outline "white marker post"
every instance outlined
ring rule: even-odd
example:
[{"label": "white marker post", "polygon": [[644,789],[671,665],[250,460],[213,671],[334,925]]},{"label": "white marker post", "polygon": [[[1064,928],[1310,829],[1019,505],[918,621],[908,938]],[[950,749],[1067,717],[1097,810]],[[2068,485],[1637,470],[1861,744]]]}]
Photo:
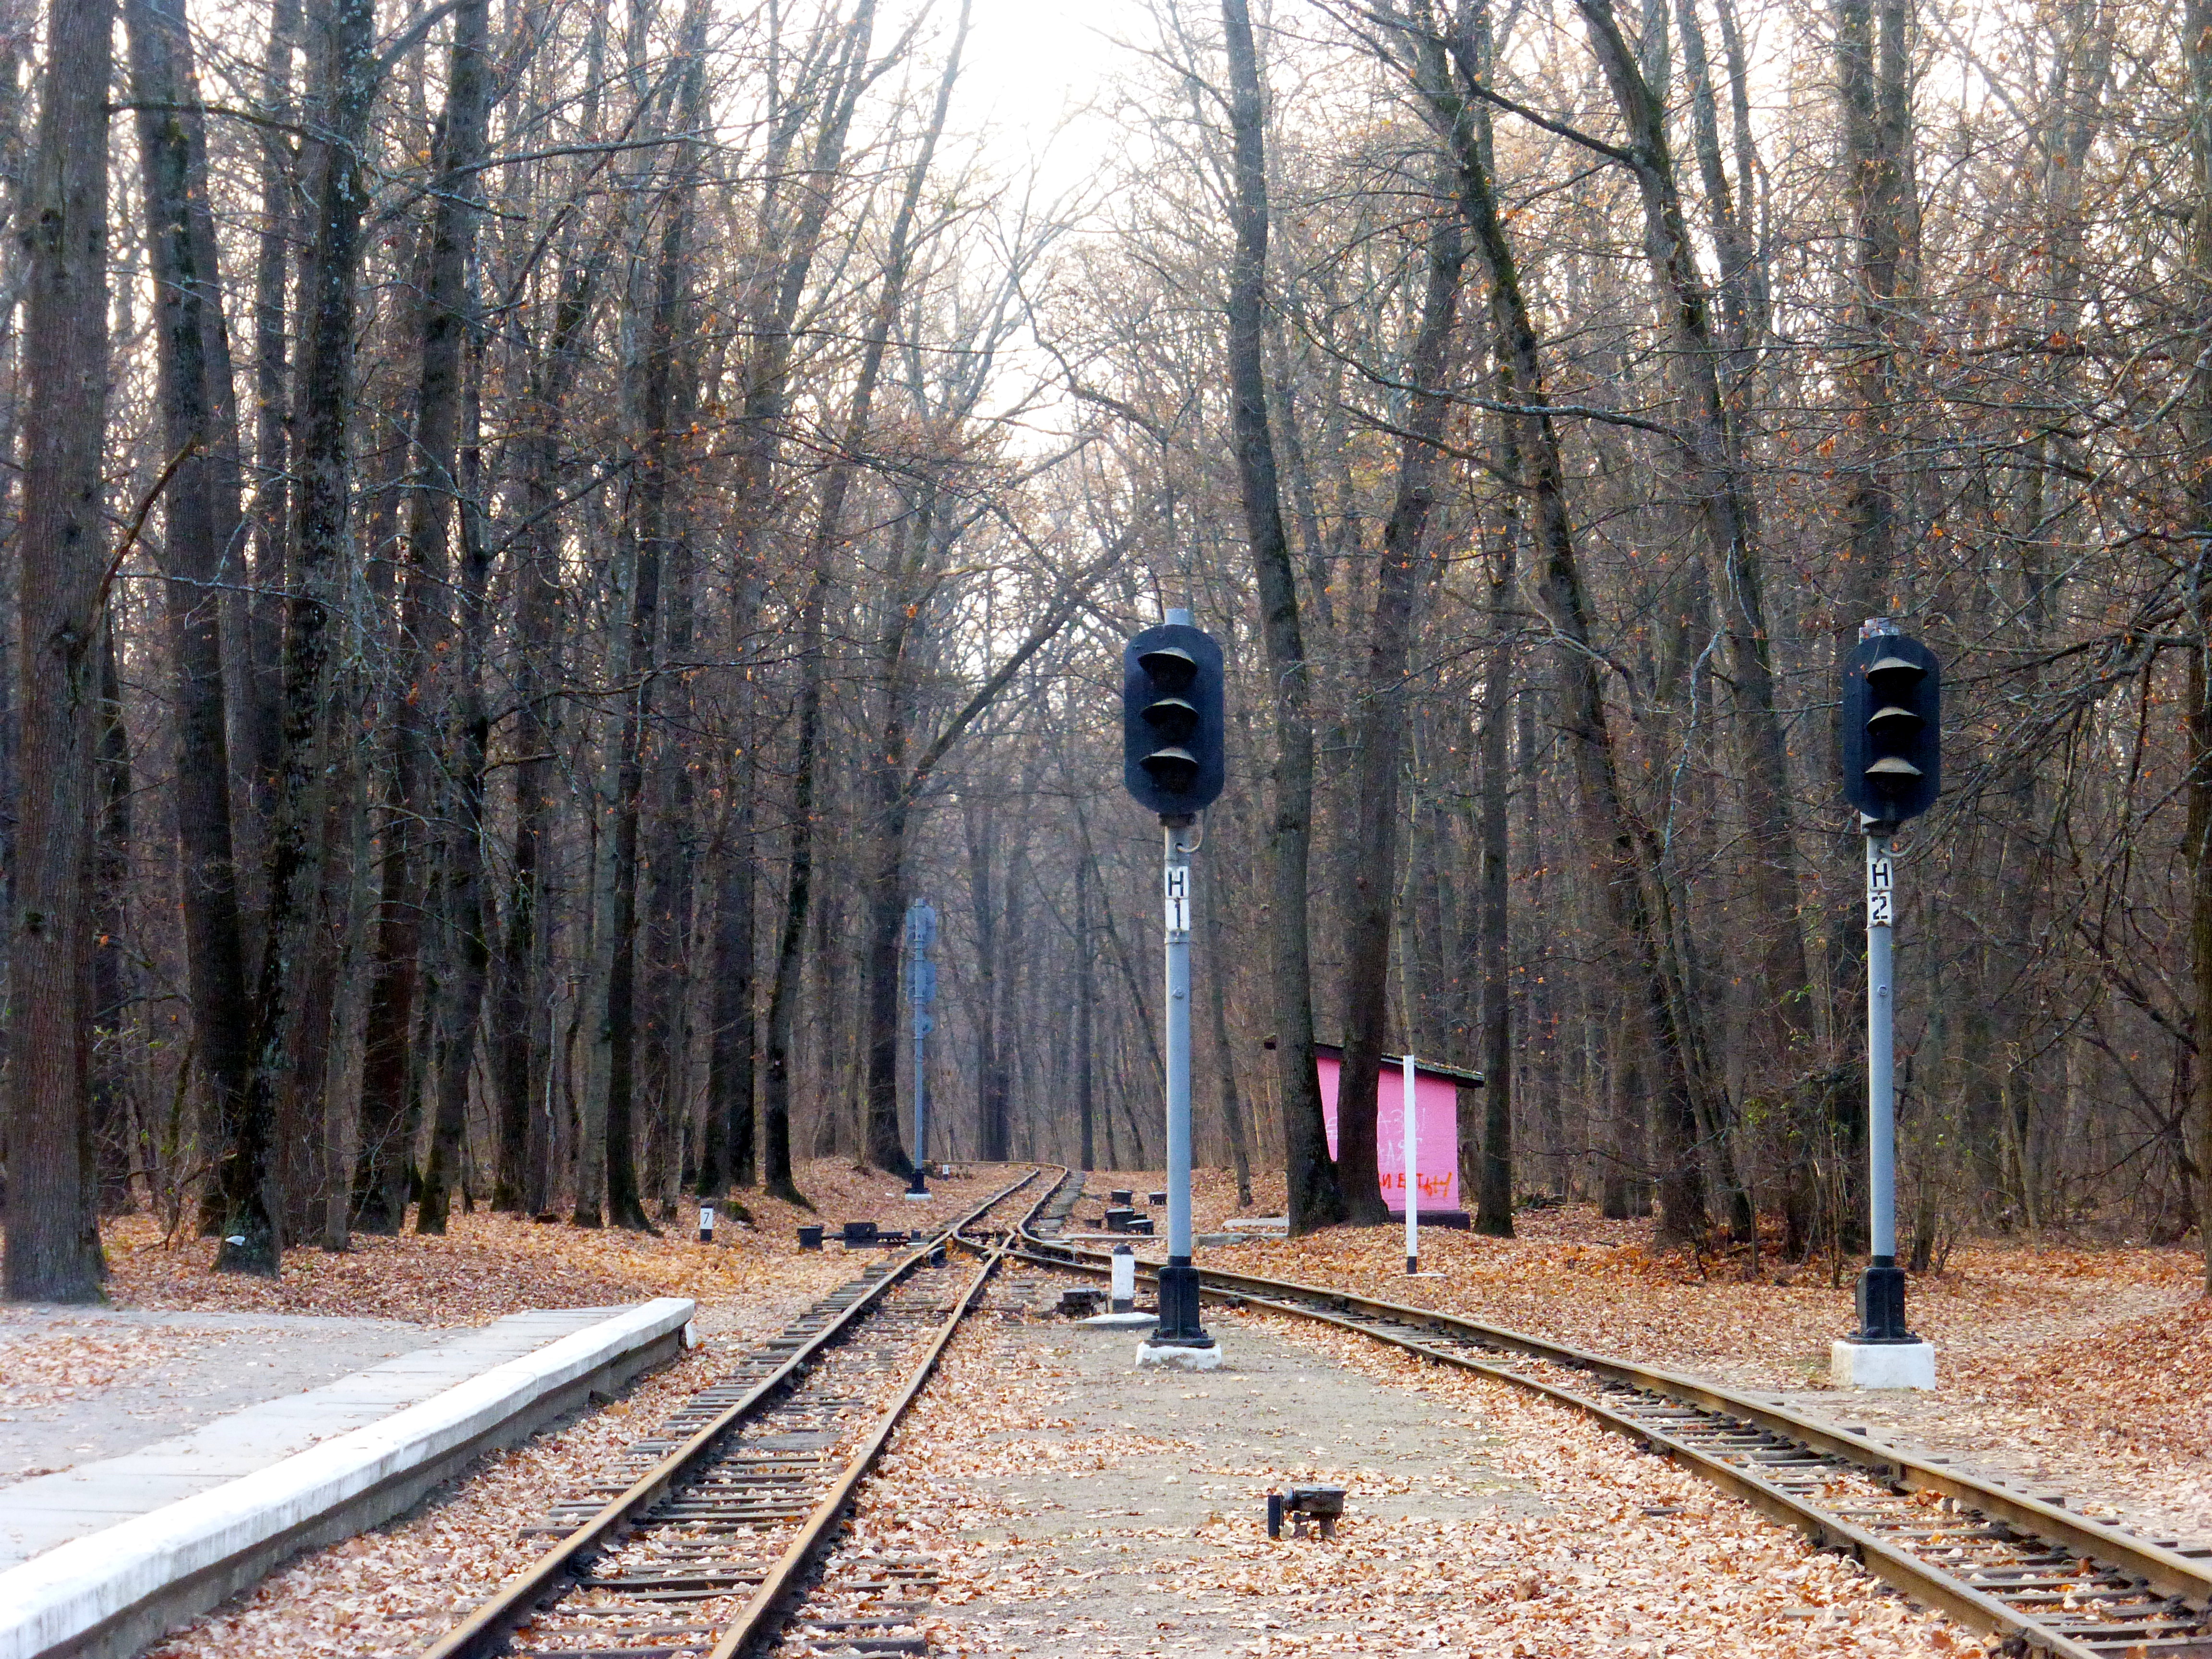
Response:
[{"label": "white marker post", "polygon": [[1419,1221],[1418,1117],[1416,1109],[1416,1068],[1414,1056],[1409,1051],[1402,1058],[1403,1164],[1406,1196],[1405,1233],[1407,1271],[1410,1275],[1419,1273]]}]

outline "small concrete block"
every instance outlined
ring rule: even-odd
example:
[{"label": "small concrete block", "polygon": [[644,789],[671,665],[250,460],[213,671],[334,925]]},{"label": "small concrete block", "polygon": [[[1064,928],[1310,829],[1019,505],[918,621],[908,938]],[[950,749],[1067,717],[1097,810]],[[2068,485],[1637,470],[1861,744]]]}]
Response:
[{"label": "small concrete block", "polygon": [[1136,1352],[1136,1364],[1139,1368],[1171,1369],[1189,1371],[1203,1371],[1219,1368],[1224,1361],[1219,1345],[1204,1348],[1146,1343],[1139,1344]]},{"label": "small concrete block", "polygon": [[1831,1344],[1831,1382],[1838,1388],[1936,1389],[1936,1382],[1933,1344],[1924,1341],[1908,1343],[1861,1343],[1840,1338]]},{"label": "small concrete block", "polygon": [[1091,1326],[1127,1328],[1148,1327],[1158,1323],[1158,1316],[1155,1312],[1133,1311],[1121,1313],[1109,1312],[1088,1317],[1079,1322]]}]

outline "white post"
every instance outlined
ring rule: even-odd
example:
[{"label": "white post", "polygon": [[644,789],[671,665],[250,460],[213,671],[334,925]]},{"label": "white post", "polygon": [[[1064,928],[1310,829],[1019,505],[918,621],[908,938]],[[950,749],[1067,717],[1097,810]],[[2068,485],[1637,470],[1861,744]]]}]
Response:
[{"label": "white post", "polygon": [[1419,1273],[1419,1203],[1418,1120],[1416,1107],[1416,1071],[1414,1056],[1409,1051],[1402,1058],[1403,1162],[1406,1199],[1405,1218],[1405,1243],[1407,1273]]},{"label": "white post", "polygon": [[1124,1244],[1115,1246],[1110,1257],[1110,1310],[1116,1314],[1125,1314],[1133,1311],[1135,1297],[1135,1262],[1132,1247]]}]

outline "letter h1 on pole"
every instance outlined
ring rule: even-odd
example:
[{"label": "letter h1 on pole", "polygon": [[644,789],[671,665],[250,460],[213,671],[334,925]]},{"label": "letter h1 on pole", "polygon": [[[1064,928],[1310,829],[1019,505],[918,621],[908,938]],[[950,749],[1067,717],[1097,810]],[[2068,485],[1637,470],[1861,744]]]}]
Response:
[{"label": "letter h1 on pole", "polygon": [[1893,943],[1898,902],[1893,839],[1900,823],[1929,810],[1940,789],[1940,663],[1927,646],[1897,631],[1888,618],[1874,618],[1862,626],[1861,641],[1844,665],[1841,727],[1844,790],[1859,812],[1865,846],[1868,963],[1868,1050],[1870,1261],[1858,1285],[1859,1328],[1853,1345],[1917,1345],[1905,1318],[1905,1275],[1896,1261]]},{"label": "letter h1 on pole", "polygon": [[1206,1349],[1215,1346],[1200,1321],[1199,1278],[1194,1264],[1191,1209],[1190,947],[1193,892],[1190,855],[1197,843],[1188,837],[1199,812],[1218,798],[1224,782],[1223,657],[1217,641],[1193,625],[1188,610],[1171,609],[1164,623],[1138,635],[1123,649],[1124,782],[1133,797],[1160,817],[1164,836],[1169,1171],[1168,1260],[1159,1279],[1160,1318],[1152,1346]]}]

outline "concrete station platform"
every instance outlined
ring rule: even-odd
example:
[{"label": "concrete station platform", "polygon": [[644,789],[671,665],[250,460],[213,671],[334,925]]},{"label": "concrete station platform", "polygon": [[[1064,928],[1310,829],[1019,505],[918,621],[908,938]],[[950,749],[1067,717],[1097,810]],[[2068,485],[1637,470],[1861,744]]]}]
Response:
[{"label": "concrete station platform", "polygon": [[[400,1513],[483,1453],[512,1443],[678,1352],[696,1309],[687,1298],[661,1298],[633,1307],[527,1311],[405,1351],[325,1383],[216,1413],[185,1432],[149,1441],[125,1423],[112,1441],[129,1449],[0,1487],[0,1659],[125,1656],[258,1579],[296,1551],[347,1537]],[[312,1346],[317,1324],[386,1327],[392,1322],[282,1320],[286,1346]],[[330,1333],[337,1352],[351,1353],[363,1340],[392,1345],[408,1327]],[[99,1316],[71,1324],[97,1329]]]}]

